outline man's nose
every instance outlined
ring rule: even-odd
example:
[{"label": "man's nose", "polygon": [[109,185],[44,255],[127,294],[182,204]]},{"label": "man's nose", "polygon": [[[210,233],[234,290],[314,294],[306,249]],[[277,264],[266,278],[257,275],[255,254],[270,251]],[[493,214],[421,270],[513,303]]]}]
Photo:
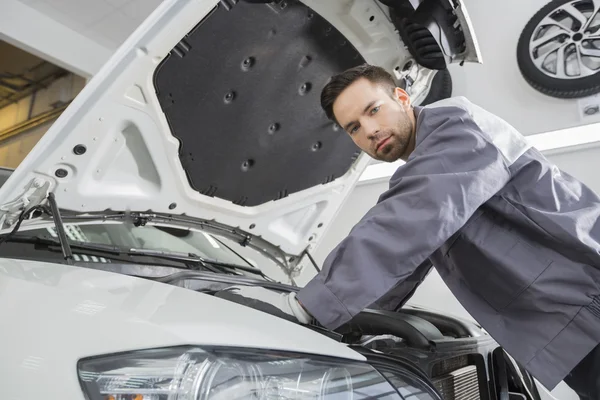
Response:
[{"label": "man's nose", "polygon": [[368,121],[370,122],[363,123],[363,126],[367,139],[371,140],[377,137],[378,131],[379,133],[379,128],[378,124],[372,121]]}]

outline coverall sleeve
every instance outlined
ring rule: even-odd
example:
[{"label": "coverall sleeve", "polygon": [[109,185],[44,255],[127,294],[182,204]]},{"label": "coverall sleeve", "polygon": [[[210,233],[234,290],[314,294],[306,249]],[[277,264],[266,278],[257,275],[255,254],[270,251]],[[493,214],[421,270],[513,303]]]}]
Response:
[{"label": "coverall sleeve", "polygon": [[430,260],[426,259],[425,261],[415,268],[413,272],[403,280],[400,281],[384,295],[378,299],[372,304],[366,307],[373,309],[379,309],[389,311],[398,311],[414,293],[418,287],[424,280],[433,266]]},{"label": "coverall sleeve", "polygon": [[[335,329],[394,289],[413,290],[415,285],[407,284],[407,280],[413,279],[430,255],[463,226],[477,208],[499,191],[511,179],[505,155],[475,121],[467,110],[454,106],[441,106],[433,109],[425,109],[419,117],[419,134],[423,137],[405,164],[400,167],[391,178],[389,188],[380,198],[377,204],[355,225],[349,234],[327,257],[320,273],[298,292],[297,297],[310,314],[325,327]],[[484,128],[496,130],[492,136],[501,137],[503,129],[509,129],[500,119]]]}]

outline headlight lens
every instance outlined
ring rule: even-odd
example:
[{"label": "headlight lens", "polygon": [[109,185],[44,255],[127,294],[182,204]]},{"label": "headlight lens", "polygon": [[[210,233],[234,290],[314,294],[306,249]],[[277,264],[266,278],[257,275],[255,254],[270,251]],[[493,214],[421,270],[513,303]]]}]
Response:
[{"label": "headlight lens", "polygon": [[79,364],[79,377],[83,388],[90,400],[236,400],[240,399],[281,400],[344,400],[373,399],[400,400],[398,393],[379,372],[367,364],[355,362],[341,362],[280,353],[263,354],[251,351],[236,351],[190,347],[150,350],[83,360]]}]

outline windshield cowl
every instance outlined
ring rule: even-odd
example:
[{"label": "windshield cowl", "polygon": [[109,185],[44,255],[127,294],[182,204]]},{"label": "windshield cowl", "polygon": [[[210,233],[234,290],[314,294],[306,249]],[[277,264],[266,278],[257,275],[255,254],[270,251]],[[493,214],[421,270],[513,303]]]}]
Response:
[{"label": "windshield cowl", "polygon": [[[298,265],[301,257],[284,253],[276,246],[248,233],[235,228],[213,222],[177,215],[136,212],[75,213],[60,209],[62,220],[68,240],[75,254],[83,254],[87,251],[97,257],[105,256],[101,253],[108,249],[122,253],[131,258],[140,255],[186,262],[204,267],[208,264],[216,269],[236,268],[251,274],[263,273],[266,279],[295,284],[294,279],[300,272]],[[41,214],[25,220],[16,235],[22,243],[26,242],[25,237],[37,237],[48,240],[58,241],[59,237],[54,222],[47,215]],[[52,246],[54,251],[57,242],[41,243]],[[80,261],[86,261],[85,257],[75,257]],[[4,254],[0,246],[0,257]],[[7,231],[0,233],[6,235]]]}]

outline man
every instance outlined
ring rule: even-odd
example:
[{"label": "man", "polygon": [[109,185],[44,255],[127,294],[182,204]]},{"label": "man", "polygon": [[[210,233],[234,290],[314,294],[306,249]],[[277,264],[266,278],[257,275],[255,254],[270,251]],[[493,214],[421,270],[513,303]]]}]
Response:
[{"label": "man", "polygon": [[233,294],[258,308],[266,302],[305,324],[313,319],[334,330],[374,303],[388,310],[399,310],[433,265],[462,305],[505,349],[550,390],[563,379],[584,399],[600,399],[600,198],[587,187],[550,163],[509,124],[462,98],[447,99],[425,107],[412,107],[407,93],[396,86],[392,78],[384,69],[364,64],[334,76],[322,91],[321,102],[328,117],[337,122],[360,148],[375,159],[391,162],[401,159],[406,161],[392,176],[388,190],[326,259],[322,271],[295,295],[282,295],[262,288],[236,287]]}]

